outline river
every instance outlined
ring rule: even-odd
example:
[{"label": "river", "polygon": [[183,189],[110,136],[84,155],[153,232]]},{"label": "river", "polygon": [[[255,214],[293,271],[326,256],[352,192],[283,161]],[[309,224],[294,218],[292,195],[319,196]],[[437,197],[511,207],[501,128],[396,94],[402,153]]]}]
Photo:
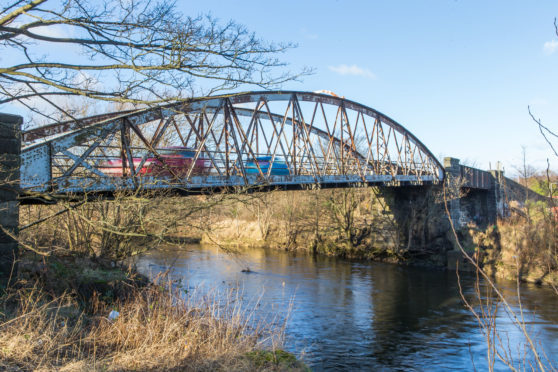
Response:
[{"label": "river", "polygon": [[[314,370],[462,370],[487,370],[487,347],[476,320],[465,307],[461,298],[456,273],[438,270],[292,253],[275,250],[246,248],[232,254],[211,246],[188,245],[179,249],[154,250],[138,259],[137,267],[143,274],[154,275],[171,267],[173,278],[182,278],[185,287],[201,291],[238,289],[247,305],[259,301],[258,312],[284,317],[288,315],[285,349],[298,355]],[[530,333],[554,365],[558,367],[558,295],[549,289],[526,284],[520,286],[525,322]],[[517,356],[525,340],[501,306],[496,313],[496,324],[506,348]],[[498,285],[515,310],[519,310],[515,282],[499,281]],[[475,298],[475,278],[471,275],[461,275],[461,285],[466,298]],[[507,370],[504,364],[496,361],[495,370]],[[252,272],[241,272],[248,267]],[[514,361],[519,367],[520,358]]]}]

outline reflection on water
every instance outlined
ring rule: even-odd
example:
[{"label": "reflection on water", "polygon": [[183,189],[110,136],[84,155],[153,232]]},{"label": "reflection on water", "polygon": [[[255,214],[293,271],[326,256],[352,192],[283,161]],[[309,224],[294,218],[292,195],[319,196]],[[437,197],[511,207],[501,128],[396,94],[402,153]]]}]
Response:
[{"label": "reflection on water", "polygon": [[[377,263],[348,261],[335,258],[287,253],[275,250],[247,249],[235,255],[228,254],[214,247],[189,246],[184,249],[154,251],[139,259],[138,268],[141,272],[153,275],[172,264],[174,277],[181,276],[189,287],[201,287],[207,289],[241,287],[247,302],[261,297],[262,312],[285,315],[294,297],[294,306],[288,323],[286,349],[303,355],[304,360],[315,370],[439,370],[443,369],[470,370],[475,366],[478,370],[486,370],[486,345],[473,316],[465,309],[461,299],[455,273]],[[532,333],[550,358],[558,358],[558,297],[549,289],[522,285],[522,296],[526,319]],[[523,338],[514,327],[504,311],[499,311],[497,321],[498,327],[509,342],[510,348],[515,351]],[[513,282],[501,283],[503,291],[515,307],[516,293]],[[473,297],[473,277],[460,278],[466,296]],[[252,273],[240,272],[249,267]],[[497,363],[497,370],[505,368]]]}]

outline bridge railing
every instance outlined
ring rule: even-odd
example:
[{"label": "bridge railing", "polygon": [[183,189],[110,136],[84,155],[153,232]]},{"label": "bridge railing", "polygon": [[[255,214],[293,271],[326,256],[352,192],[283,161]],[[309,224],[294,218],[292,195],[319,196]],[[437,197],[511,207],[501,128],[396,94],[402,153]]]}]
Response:
[{"label": "bridge railing", "polygon": [[[255,153],[255,161],[250,157],[239,157],[234,153],[227,154],[221,151],[212,151],[212,160],[202,152],[196,161],[200,164],[194,168],[193,175],[242,175],[242,173],[257,174],[261,176],[274,175],[287,175],[291,176],[308,175],[312,176],[335,175],[360,175],[364,176],[384,173],[394,176],[420,175],[412,162],[372,162],[366,163],[350,157],[343,161],[315,155],[312,159],[297,159],[296,170],[292,156],[278,156],[274,158],[267,153]],[[100,155],[88,155],[88,161],[74,170],[68,178],[81,178],[93,176],[115,178],[113,177],[126,178],[131,176],[130,167],[116,154],[106,154]],[[183,158],[186,162],[176,163],[176,159],[164,159],[159,163],[160,172],[155,171],[152,163],[155,159],[153,155],[146,157],[148,161],[141,163],[142,158],[139,154],[133,161],[138,176],[152,176],[152,173],[171,175],[171,171],[165,171],[166,167],[184,177],[192,158]],[[51,172],[53,178],[62,177],[74,164],[76,155],[57,154],[52,157],[53,166]],[[112,149],[120,151],[120,148],[113,146]],[[111,148],[107,147],[105,152],[109,152]]]},{"label": "bridge railing", "polygon": [[[393,180],[415,182],[442,182],[444,175],[443,167],[425,146],[410,132],[388,117],[370,108],[351,101],[325,95],[306,92],[251,92],[240,94],[199,98],[158,107],[107,115],[99,118],[33,129],[23,134],[25,146],[22,150],[22,188],[37,191],[65,192],[67,184],[84,182],[101,191],[107,182],[124,184],[128,183],[115,178],[130,178],[135,183],[146,173],[171,187],[205,183],[193,177],[207,176],[207,187],[213,187],[217,179],[226,184],[228,176],[232,183],[245,182],[284,182],[273,177],[291,177],[286,181],[294,183],[323,182],[323,177],[365,182],[382,182]],[[172,159],[161,154],[172,149],[191,153],[180,159]],[[154,173],[148,168],[155,163],[160,169]],[[262,157],[268,158],[266,170],[261,169],[265,162]]]},{"label": "bridge railing", "polygon": [[494,184],[494,178],[490,172],[471,167],[460,165],[461,170],[460,170],[463,183],[462,187],[480,189],[489,189],[493,188]]}]

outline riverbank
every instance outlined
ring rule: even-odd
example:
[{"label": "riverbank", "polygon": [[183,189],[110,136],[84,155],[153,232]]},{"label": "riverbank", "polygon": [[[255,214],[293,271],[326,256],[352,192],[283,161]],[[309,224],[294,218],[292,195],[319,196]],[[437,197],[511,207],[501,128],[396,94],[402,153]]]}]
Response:
[{"label": "riverbank", "polygon": [[151,283],[136,273],[115,267],[106,266],[84,258],[66,257],[49,257],[41,259],[25,257],[20,267],[20,278],[0,299],[0,369],[10,371],[33,370],[89,371],[153,370],[162,371],[178,370],[215,371],[253,371],[257,370],[276,371],[290,370],[303,371],[308,369],[291,354],[282,351],[282,326],[261,324],[255,328],[249,325],[251,309],[244,308],[233,301],[222,303],[209,298],[193,300],[175,283],[170,282],[167,276],[161,275]]},{"label": "riverbank", "polygon": [[[441,267],[445,266],[445,252],[453,248],[449,235],[443,227],[448,221],[440,221],[439,215],[431,211],[413,210],[411,215],[398,217],[392,193],[374,188],[351,188],[328,190],[288,191],[264,193],[217,207],[212,214],[205,230],[197,232],[203,243],[217,244],[226,247],[243,246],[266,247],[292,251],[302,251],[336,257],[371,260],[394,263]],[[420,208],[428,209],[426,198]],[[185,235],[189,230],[182,230]],[[432,192],[427,188],[426,193]]]},{"label": "riverbank", "polygon": [[[347,258],[370,260],[417,266],[456,269],[450,261],[462,256],[455,243],[455,238],[446,215],[438,209],[444,206],[433,198],[414,208],[408,216],[398,219],[391,207],[393,203],[388,193],[381,194],[373,188],[361,189],[319,190],[269,193],[219,206],[210,216],[210,222],[204,230],[196,231],[195,236],[203,243],[216,244],[228,249],[241,246],[261,247]],[[506,219],[485,227],[470,223],[457,231],[458,238],[465,251],[478,260],[479,265],[493,277],[516,280],[517,276],[522,281],[558,287],[558,256],[556,223],[548,207],[539,202],[526,205],[524,213],[517,213]],[[460,269],[475,270],[461,260]],[[188,235],[188,231],[182,230],[182,234]]]},{"label": "riverbank", "polygon": [[[458,279],[455,272],[359,260],[349,260],[323,255],[314,255],[301,251],[240,247],[232,255],[213,245],[192,245],[187,247],[152,250],[138,259],[137,266],[141,273],[153,275],[172,267],[174,279],[182,277],[188,286],[214,288],[224,293],[230,288],[241,288],[241,301],[247,304],[259,303],[257,317],[273,318],[280,314],[290,313],[285,332],[285,348],[291,352],[304,354],[304,361],[315,370],[373,371],[394,370],[470,370],[473,362],[478,370],[488,370],[487,358],[488,346],[476,318],[463,304],[461,292],[470,303],[479,304],[476,292],[476,274],[462,273]],[[552,360],[557,355],[558,313],[555,293],[549,288],[520,283],[521,304],[527,327]],[[502,339],[509,337],[512,352],[520,348],[524,350],[524,340],[516,327],[509,320],[509,315],[503,306],[497,306],[497,313],[492,313]],[[516,282],[497,280],[498,287],[508,300],[514,311],[519,311]],[[487,296],[498,301],[481,280],[480,286],[483,304]],[[505,370],[505,365],[498,359],[495,370]],[[245,268],[250,268],[251,272],[241,272]]]},{"label": "riverbank", "polygon": [[520,281],[551,286],[558,292],[558,252],[556,244],[557,238],[556,222],[549,219],[528,219],[522,216],[515,216],[507,220],[501,220],[485,229],[481,229],[471,226],[463,229],[460,234],[463,247],[471,256],[475,258],[486,273],[493,277]]},{"label": "riverbank", "polygon": [[[201,370],[305,370],[291,355],[278,351],[283,349],[281,327],[250,328],[244,320],[252,316],[238,307],[239,300],[221,305],[206,299],[196,303],[176,285],[163,281],[151,285],[133,273],[114,266],[124,258],[164,244],[200,241],[227,248],[242,246],[263,247],[307,253],[309,261],[332,257],[356,258],[417,266],[446,267],[448,250],[453,249],[447,217],[431,206],[436,196],[428,194],[421,204],[413,204],[406,215],[399,215],[391,208],[397,203],[390,190],[381,193],[374,188],[199,196],[188,198],[139,198],[135,196],[86,204],[26,230],[20,236],[21,244],[41,254],[29,253],[33,258],[20,262],[19,283],[2,298],[2,317],[0,327],[0,359],[6,368],[34,369],[103,370],[166,370],[190,368]],[[520,279],[550,284],[556,270],[552,263],[548,242],[555,242],[554,219],[529,216],[527,223],[519,218],[500,223],[488,230],[471,225],[457,232],[465,248],[498,277],[513,274],[512,268],[520,268]],[[23,225],[53,211],[43,211],[36,205],[25,210]],[[548,269],[543,272],[536,272],[543,262]],[[235,275],[249,275],[234,267]],[[265,255],[265,249],[256,249],[256,255]],[[226,286],[239,282],[235,279],[222,284]],[[420,270],[426,273],[437,272],[441,270]],[[232,262],[231,255],[226,255],[226,262]],[[217,275],[212,265],[212,277]]]}]

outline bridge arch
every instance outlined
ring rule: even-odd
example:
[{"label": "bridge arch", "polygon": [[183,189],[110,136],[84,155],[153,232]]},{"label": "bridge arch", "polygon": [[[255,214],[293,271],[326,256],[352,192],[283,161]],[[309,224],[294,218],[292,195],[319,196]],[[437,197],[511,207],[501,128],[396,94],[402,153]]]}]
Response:
[{"label": "bridge arch", "polygon": [[[145,109],[113,113],[31,129],[23,133],[21,187],[28,190],[56,192],[109,191],[123,187],[172,188],[192,189],[258,185],[350,184],[363,182],[368,184],[435,183],[442,181],[444,176],[443,167],[422,142],[396,121],[369,107],[346,99],[318,93],[287,91],[265,91],[196,98],[181,102]],[[162,153],[187,148],[189,160],[178,166],[172,162],[175,158]],[[155,161],[164,172],[145,173],[146,165]],[[123,169],[117,176],[108,171],[107,163],[116,164]]]}]

